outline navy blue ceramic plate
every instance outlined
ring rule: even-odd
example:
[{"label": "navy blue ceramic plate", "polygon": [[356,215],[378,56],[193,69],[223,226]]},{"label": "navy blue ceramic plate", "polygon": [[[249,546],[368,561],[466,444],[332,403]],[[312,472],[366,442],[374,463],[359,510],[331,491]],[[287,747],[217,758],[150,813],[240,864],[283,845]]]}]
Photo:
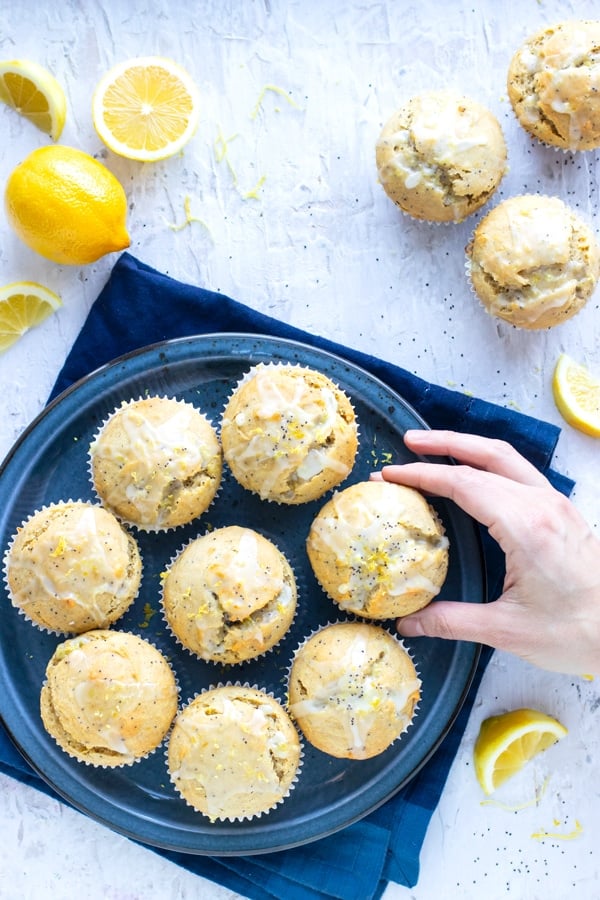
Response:
[{"label": "navy blue ceramic plate", "polygon": [[[59,749],[41,725],[38,702],[46,665],[60,639],[36,629],[12,608],[3,583],[0,587],[0,713],[17,747],[47,782],[72,805],[119,832],[150,845],[198,854],[225,855],[262,853],[309,842],[349,825],[389,798],[416,773],[440,743],[458,714],[476,666],[479,648],[473,644],[424,639],[408,643],[423,682],[422,699],[414,725],[383,754],[366,761],[337,760],[305,744],[305,762],[297,786],[283,804],[259,819],[237,823],[211,823],[180,800],[169,782],[163,748],[136,765],[118,770],[99,770],[77,763]],[[343,618],[315,581],[303,549],[310,524],[324,499],[299,507],[284,507],[262,501],[245,491],[227,473],[218,499],[204,516],[187,526],[163,535],[136,533],[144,561],[143,587],[134,606],[115,626],[149,638],[170,658],[178,675],[183,701],[210,685],[230,680],[254,684],[284,699],[287,668],[297,644],[318,625]],[[306,345],[264,336],[218,334],[171,341],[145,348],[106,365],[64,392],[36,419],[13,448],[0,471],[0,527],[2,555],[18,525],[39,506],[65,499],[94,499],[88,477],[87,454],[89,443],[101,421],[123,400],[150,394],[174,396],[194,403],[216,423],[235,384],[253,363],[290,360],[319,370],[335,380],[351,397],[360,425],[360,449],[355,467],[345,484],[369,478],[369,473],[388,460],[405,461],[411,458],[401,439],[406,429],[425,425],[412,409],[386,385],[342,359]],[[159,574],[182,544],[208,527],[239,524],[255,527],[278,544],[295,568],[300,590],[299,611],[291,630],[275,650],[256,661],[226,668],[194,659],[171,639],[160,613]],[[451,543],[449,572],[441,596],[479,603],[485,600],[485,578],[477,530],[472,520],[449,502],[435,501]]]}]

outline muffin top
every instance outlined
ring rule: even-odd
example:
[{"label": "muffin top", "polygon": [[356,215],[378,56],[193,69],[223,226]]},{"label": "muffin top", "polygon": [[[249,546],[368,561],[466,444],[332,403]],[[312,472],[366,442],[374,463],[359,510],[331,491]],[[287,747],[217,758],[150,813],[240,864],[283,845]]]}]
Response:
[{"label": "muffin top", "polygon": [[522,328],[535,329],[554,326],[573,316],[582,308],[594,289],[600,273],[600,249],[591,229],[557,197],[521,195],[505,200],[489,212],[480,222],[467,249],[471,281],[478,296],[489,313]]},{"label": "muffin top", "polygon": [[356,483],[334,494],[313,520],[307,540],[307,552],[313,571],[324,590],[341,608],[360,616],[375,619],[396,618],[425,606],[439,591],[446,577],[448,562],[448,539],[436,513],[419,492],[411,488],[387,482],[370,481]]},{"label": "muffin top", "polygon": [[102,503],[123,520],[143,530],[152,531],[176,527],[187,523],[203,513],[212,502],[221,481],[221,451],[216,432],[206,417],[191,404],[168,397],[150,397],[130,402],[123,402],[102,427],[90,447],[90,455],[93,485]]},{"label": "muffin top", "polygon": [[80,501],[68,501],[49,505],[32,515],[18,530],[5,558],[6,578],[12,603],[32,622],[51,631],[66,633],[78,633],[112,624],[125,612],[137,595],[141,577],[142,565],[137,543],[112,514],[98,505]]},{"label": "muffin top", "polygon": [[167,622],[175,635],[187,649],[205,659],[229,664],[243,661],[261,654],[278,642],[288,629],[294,617],[297,593],[293,572],[284,556],[273,543],[254,530],[239,526],[228,526],[213,531],[190,542],[178,555],[164,574],[162,600]]},{"label": "muffin top", "polygon": [[176,714],[178,695],[175,678],[167,661],[155,647],[136,635],[121,631],[97,630],[67,640],[57,647],[47,666],[45,683],[41,693],[41,713],[45,728],[68,754],[90,765],[113,767],[130,764],[154,750],[164,738]]},{"label": "muffin top", "polygon": [[329,625],[315,633],[298,650],[292,664],[289,681],[289,710],[310,743],[332,756],[355,759],[367,759],[382,752],[411,724],[420,693],[420,682],[410,656],[399,641],[381,627],[359,622]]},{"label": "muffin top", "polygon": [[343,391],[326,376],[314,370],[292,365],[259,365],[248,372],[231,396],[223,415],[221,433],[224,457],[237,481],[263,499],[285,504],[298,504],[313,500],[341,482],[350,472],[353,466],[358,444],[358,431],[353,407]]},{"label": "muffin top", "polygon": [[168,746],[168,768],[176,789],[189,804],[212,820],[252,818],[271,809],[288,795],[300,766],[301,748],[298,733],[286,712],[273,697],[255,688],[235,686],[223,686],[204,691],[179,713],[174,725]]},{"label": "muffin top", "polygon": [[533,35],[516,51],[509,66],[507,82],[510,101],[521,125],[532,135],[543,142],[565,150],[589,150],[600,147],[600,21],[585,21],[569,20],[541,30]]},{"label": "muffin top", "polygon": [[505,172],[507,154],[505,141],[498,121],[488,109],[478,102],[449,90],[423,92],[409,99],[385,124],[376,145],[376,162],[380,181],[386,193],[404,212],[416,218],[437,222],[458,222],[481,207],[495,191]]}]

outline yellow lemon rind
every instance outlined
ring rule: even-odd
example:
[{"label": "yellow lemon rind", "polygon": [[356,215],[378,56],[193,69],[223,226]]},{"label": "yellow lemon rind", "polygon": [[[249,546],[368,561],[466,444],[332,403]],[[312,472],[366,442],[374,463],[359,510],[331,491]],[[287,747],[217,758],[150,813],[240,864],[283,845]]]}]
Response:
[{"label": "yellow lemon rind", "polygon": [[[600,380],[596,379],[584,366],[578,364],[564,352],[559,357],[554,370],[552,381],[553,397],[558,410],[567,423],[576,429],[592,437],[600,438]],[[584,386],[590,401],[590,408],[586,408],[581,402],[571,385],[572,375],[578,377]]]},{"label": "yellow lemon rind", "polygon": [[[39,283],[29,281],[11,282],[0,288],[0,352],[4,352],[21,338],[24,334],[44,321],[54,312],[62,306],[62,300],[57,294]],[[38,301],[32,305],[28,302],[28,298],[34,298]],[[18,304],[20,297],[24,298],[22,304]]]},{"label": "yellow lemon rind", "polygon": [[[0,100],[12,108],[44,133],[48,134],[54,141],[58,140],[64,127],[67,111],[66,97],[61,85],[51,72],[35,61],[22,59],[0,61]],[[26,105],[22,106],[14,95],[14,90],[20,84],[28,92]]]}]

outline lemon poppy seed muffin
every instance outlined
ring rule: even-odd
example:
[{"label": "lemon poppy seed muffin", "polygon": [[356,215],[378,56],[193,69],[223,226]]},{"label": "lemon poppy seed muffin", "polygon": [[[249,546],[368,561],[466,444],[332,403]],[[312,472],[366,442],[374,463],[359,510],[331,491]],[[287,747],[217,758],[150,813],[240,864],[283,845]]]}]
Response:
[{"label": "lemon poppy seed muffin", "polygon": [[309,560],[317,580],[328,595],[341,608],[362,617],[381,620],[406,615],[427,605],[439,592],[447,574],[448,560],[448,540],[438,516],[420,493],[413,488],[382,481],[358,482],[336,493],[321,509],[311,524],[306,546]]},{"label": "lemon poppy seed muffin", "polygon": [[224,456],[235,479],[245,488],[259,495],[262,499],[290,505],[308,502],[319,497],[346,478],[352,469],[358,445],[358,429],[353,407],[344,392],[325,375],[309,368],[285,364],[273,365],[259,364],[248,372],[230,397],[222,418],[221,437]]},{"label": "lemon poppy seed muffin", "polygon": [[112,514],[99,505],[80,501],[68,501],[51,504],[34,513],[18,530],[5,557],[5,575],[11,601],[30,621],[43,628],[61,633],[79,633],[95,628],[105,628],[117,621],[131,605],[138,593],[141,577],[142,563],[137,543]]},{"label": "lemon poppy seed muffin", "polygon": [[489,212],[479,223],[466,250],[471,284],[487,312],[516,326],[526,329],[537,329],[553,327],[569,319],[581,310],[595,289],[600,272],[600,248],[592,231],[560,198],[535,195],[521,195],[505,200]]},{"label": "lemon poppy seed muffin", "polygon": [[62,749],[77,760],[94,766],[117,767],[134,763],[156,749],[167,733],[177,712],[178,693],[175,677],[167,661],[153,645],[131,633],[108,630],[94,630],[67,640],[57,647],[47,666],[46,679],[41,692],[40,708],[44,727]]},{"label": "lemon poppy seed muffin", "polygon": [[130,402],[123,402],[102,427],[89,448],[93,486],[102,503],[123,520],[142,530],[153,531],[174,528],[187,523],[199,516],[210,506],[220,485],[222,465],[221,449],[216,433],[208,419],[192,404],[172,398],[154,396]]},{"label": "lemon poppy seed muffin", "polygon": [[327,754],[341,758],[366,759],[381,753],[408,728],[412,722],[420,695],[421,683],[412,660],[402,644],[383,628],[362,622],[331,624],[315,633],[298,649],[291,666],[288,689],[290,712],[308,741]]},{"label": "lemon poppy seed muffin", "polygon": [[564,150],[583,151],[600,148],[600,21],[569,20],[542,29],[529,37],[515,53],[510,63],[507,79],[509,98],[520,125],[531,135],[544,143]]},{"label": "lemon poppy seed muffin", "polygon": [[387,195],[402,211],[415,218],[435,222],[459,222],[482,206],[494,193],[506,171],[507,150],[501,127],[492,113],[477,101],[449,90],[423,92],[411,98],[386,122],[376,143],[376,163],[380,182]]},{"label": "lemon poppy seed muffin", "polygon": [[220,686],[200,693],[178,714],[169,740],[168,751],[168,770],[176,789],[188,804],[214,821],[252,818],[272,809],[287,797],[297,777],[301,760],[301,743],[295,727],[285,710],[273,697],[258,689],[245,686]]},{"label": "lemon poppy seed muffin", "polygon": [[294,574],[284,555],[274,544],[253,529],[237,526],[227,526],[213,531],[192,541],[177,555],[164,574],[162,585],[162,602],[166,620],[175,637],[191,652],[204,659],[227,664],[234,664],[261,655],[276,644],[288,630],[294,618],[297,595]]}]

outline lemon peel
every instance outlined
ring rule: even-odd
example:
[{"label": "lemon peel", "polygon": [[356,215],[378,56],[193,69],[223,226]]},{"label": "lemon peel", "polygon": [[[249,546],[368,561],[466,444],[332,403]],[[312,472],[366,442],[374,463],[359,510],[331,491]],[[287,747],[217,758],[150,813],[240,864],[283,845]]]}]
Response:
[{"label": "lemon peel", "polygon": [[0,61],[0,100],[10,107],[55,141],[59,139],[65,123],[67,110],[66,99],[62,86],[50,71],[35,61],[23,59]]},{"label": "lemon peel", "polygon": [[521,708],[488,718],[482,722],[474,747],[473,756],[476,776],[480,785],[486,794],[491,794],[505,781],[520,771],[527,762],[568,734],[567,729],[553,717],[534,709]]},{"label": "lemon peel", "polygon": [[533,797],[518,804],[507,804],[493,798],[480,801],[480,806],[489,806],[497,808],[510,812],[515,812],[538,805],[546,792],[550,781],[549,775],[535,792]]},{"label": "lemon peel", "polygon": [[290,96],[286,90],[274,84],[266,84],[262,89],[255,105],[250,115],[250,119],[255,119],[261,107],[268,92],[271,92],[283,97],[288,103],[288,104],[297,109],[300,108]]},{"label": "lemon peel", "polygon": [[0,288],[0,352],[5,351],[29,330],[45,321],[51,314],[62,306],[61,298],[55,293],[44,286],[35,282],[22,281],[8,284]]},{"label": "lemon peel", "polygon": [[[531,838],[539,841],[548,840],[574,840],[581,836],[584,830],[579,820],[575,820],[575,826],[570,832],[562,832],[541,830],[531,834]],[[560,825],[559,820],[554,820],[554,825],[556,826]]]},{"label": "lemon peel", "polygon": [[552,387],[555,404],[565,421],[576,429],[592,437],[600,437],[600,378],[596,377],[583,365],[576,363],[568,354],[564,353],[559,356],[554,371],[552,381]]},{"label": "lemon peel", "polygon": [[184,212],[185,218],[182,223],[171,223],[167,222],[168,227],[175,232],[183,231],[182,230],[193,223],[201,224],[206,230],[210,232],[210,230],[206,222],[199,217],[193,215],[191,211],[191,200],[188,194],[184,198]]}]

